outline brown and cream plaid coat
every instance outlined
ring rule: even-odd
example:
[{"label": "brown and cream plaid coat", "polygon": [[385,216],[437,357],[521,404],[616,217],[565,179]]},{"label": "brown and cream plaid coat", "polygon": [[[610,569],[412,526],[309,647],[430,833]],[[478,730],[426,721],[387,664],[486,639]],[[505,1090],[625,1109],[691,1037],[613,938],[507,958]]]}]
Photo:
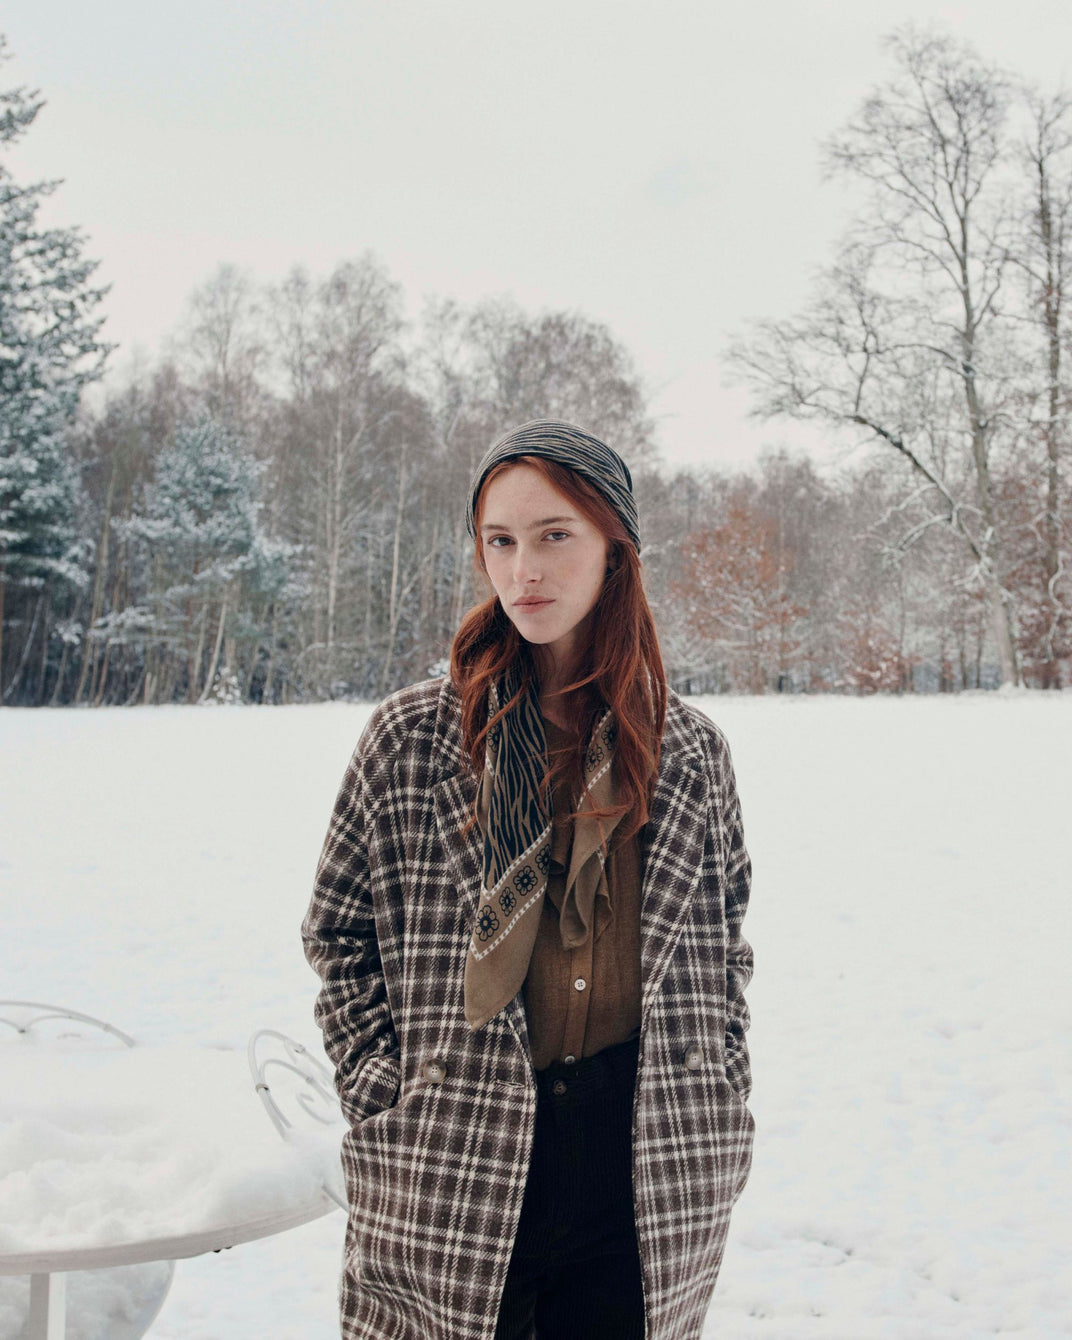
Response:
[{"label": "brown and cream plaid coat", "polygon": [[[315,1008],[350,1128],[342,1148],[350,1201],[341,1298],[344,1340],[492,1340],[520,1210],[534,1126],[535,1096],[521,996],[474,1034],[463,1014],[463,970],[481,883],[480,829],[461,835],[477,786],[461,754],[460,703],[448,679],[420,683],[394,694],[373,711],[339,791],[302,932],[307,956],[323,981]],[[750,1170],[753,1131],[744,992],[752,971],[752,953],[740,931],[751,880],[731,762],[725,739],[709,720],[671,692],[651,817],[642,833],[642,1029],[633,1123],[633,1178],[648,1335],[653,1340],[694,1340],[699,1334],[720,1265],[731,1211]]]}]

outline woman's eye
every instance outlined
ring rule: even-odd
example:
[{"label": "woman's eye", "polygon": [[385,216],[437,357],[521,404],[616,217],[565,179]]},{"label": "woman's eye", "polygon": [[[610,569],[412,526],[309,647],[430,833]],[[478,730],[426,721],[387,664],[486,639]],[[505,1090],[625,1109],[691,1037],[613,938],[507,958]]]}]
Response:
[{"label": "woman's eye", "polygon": [[560,538],[562,539],[569,538],[569,532],[563,531],[554,531],[547,534],[546,538],[553,539]]},{"label": "woman's eye", "polygon": [[[502,535],[498,535],[490,538],[486,543],[491,547],[499,548],[504,547],[511,542],[510,537]],[[502,544],[498,543],[500,541],[504,542]]]}]

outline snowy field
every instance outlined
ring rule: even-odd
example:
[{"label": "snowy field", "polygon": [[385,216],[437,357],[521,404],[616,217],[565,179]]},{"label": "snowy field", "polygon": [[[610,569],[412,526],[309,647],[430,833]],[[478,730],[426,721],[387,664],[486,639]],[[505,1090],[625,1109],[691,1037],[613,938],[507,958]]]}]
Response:
[{"label": "snowy field", "polygon": [[[732,744],[756,877],[746,931],[756,950],[757,972],[750,994],[757,1136],[753,1177],[737,1209],[706,1340],[970,1340],[999,1335],[1033,1340],[1072,1335],[1072,876],[1069,859],[1072,788],[1072,693],[913,699],[700,699]],[[316,986],[297,937],[332,800],[368,707],[0,711],[0,996],[57,1002],[105,1018],[148,1044],[192,1043],[231,1052],[240,1067],[250,1032],[271,1025],[316,1046],[311,1008]],[[278,1237],[178,1263],[172,1292],[150,1334],[156,1340],[331,1340],[343,1219],[340,1212]]]}]

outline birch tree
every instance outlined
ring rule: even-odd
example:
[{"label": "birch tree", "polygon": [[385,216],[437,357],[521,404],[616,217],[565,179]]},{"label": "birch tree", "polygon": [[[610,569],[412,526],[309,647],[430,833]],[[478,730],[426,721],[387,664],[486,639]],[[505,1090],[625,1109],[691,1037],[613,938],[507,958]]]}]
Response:
[{"label": "birch tree", "polygon": [[606,326],[572,311],[550,311],[531,317],[510,300],[490,300],[477,305],[470,314],[467,335],[472,344],[485,399],[501,431],[534,418],[561,419],[579,424],[611,443],[638,471],[654,463],[653,426],[648,416],[644,388],[629,353]]},{"label": "birch tree", "polygon": [[192,382],[202,396],[205,409],[217,421],[225,423],[239,433],[251,435],[264,395],[263,377],[266,369],[267,356],[258,289],[250,275],[231,263],[224,263],[190,295],[185,322],[178,342],[193,375]]},{"label": "birch tree", "polygon": [[401,368],[398,340],[402,325],[400,288],[372,256],[341,264],[319,284],[297,269],[272,297],[277,338],[290,389],[283,456],[276,472],[275,486],[286,491],[290,513],[289,539],[303,546],[313,600],[301,634],[303,650],[299,674],[318,696],[343,691],[349,675],[345,659],[353,654],[360,635],[355,611],[370,631],[373,617],[371,588],[360,589],[372,572],[365,559],[378,547],[377,513],[386,499],[378,457],[391,422],[397,415]]},{"label": "birch tree", "polygon": [[792,320],[763,322],[731,349],[731,361],[755,390],[758,413],[824,421],[838,427],[861,429],[874,445],[907,464],[926,515],[903,533],[903,548],[916,543],[936,524],[949,528],[972,558],[972,578],[985,591],[1003,682],[1019,683],[1015,600],[1008,581],[1007,530],[997,478],[1007,446],[1008,356],[1012,338],[999,301],[1008,276],[1010,240],[1007,120],[1010,89],[1001,73],[949,38],[918,35],[909,29],[888,39],[898,74],[873,92],[841,133],[830,139],[825,157],[830,170],[865,188],[865,202],[835,264],[828,270],[804,314]]},{"label": "birch tree", "polygon": [[[1019,151],[1026,178],[1025,201],[1013,259],[1025,286],[1026,325],[1030,334],[1025,396],[1030,423],[1029,438],[1042,441],[1042,470],[1026,469],[1022,493],[1031,506],[1025,521],[1032,551],[1028,561],[1034,578],[1025,594],[1025,638],[1041,687],[1061,687],[1060,662],[1072,655],[1072,579],[1069,574],[1065,518],[1068,509],[1069,415],[1068,350],[1070,335],[1068,306],[1072,261],[1072,99],[1066,94],[1048,96],[1028,89],[1025,98],[1029,121]],[[1043,482],[1036,504],[1034,480]]]}]

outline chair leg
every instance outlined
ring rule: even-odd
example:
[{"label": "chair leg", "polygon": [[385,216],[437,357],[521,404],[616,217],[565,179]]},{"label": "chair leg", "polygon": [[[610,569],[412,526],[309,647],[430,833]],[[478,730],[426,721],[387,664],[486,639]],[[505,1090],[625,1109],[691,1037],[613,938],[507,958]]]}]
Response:
[{"label": "chair leg", "polygon": [[35,1274],[31,1276],[30,1304],[27,1335],[28,1340],[65,1340],[66,1330],[66,1290],[67,1276],[63,1273],[49,1274]]}]

